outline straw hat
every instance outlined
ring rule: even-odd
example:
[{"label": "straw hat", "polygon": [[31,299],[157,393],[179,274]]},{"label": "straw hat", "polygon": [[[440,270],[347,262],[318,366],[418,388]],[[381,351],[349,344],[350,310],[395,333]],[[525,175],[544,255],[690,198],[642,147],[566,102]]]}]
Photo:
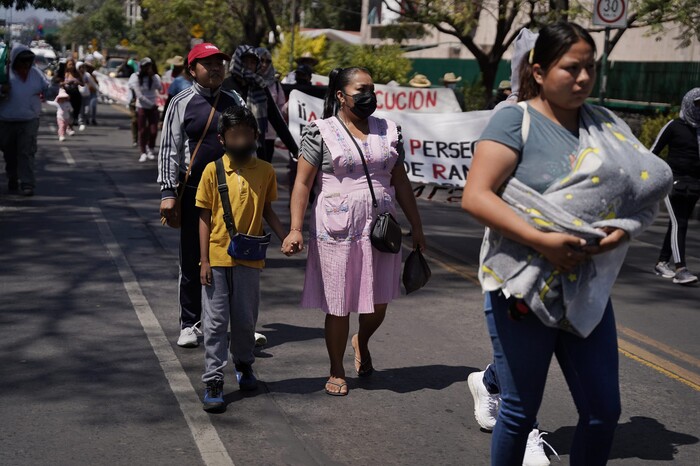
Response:
[{"label": "straw hat", "polygon": [[461,76],[457,77],[454,72],[447,72],[440,81],[446,84],[451,84],[459,82],[463,79],[462,78]]},{"label": "straw hat", "polygon": [[409,85],[412,87],[419,88],[425,88],[430,87],[432,83],[430,81],[425,75],[421,74],[417,74],[409,81]]},{"label": "straw hat", "polygon": [[312,55],[311,52],[307,51],[300,56],[302,57],[298,57],[296,60],[298,64],[304,64],[308,63],[312,66],[316,66],[319,62],[319,60]]},{"label": "straw hat", "polygon": [[167,64],[170,65],[178,67],[183,67],[185,63],[183,57],[178,55],[171,58],[166,61]]},{"label": "straw hat", "polygon": [[498,86],[498,90],[502,90],[511,89],[511,82],[508,80],[504,80],[500,82]]}]

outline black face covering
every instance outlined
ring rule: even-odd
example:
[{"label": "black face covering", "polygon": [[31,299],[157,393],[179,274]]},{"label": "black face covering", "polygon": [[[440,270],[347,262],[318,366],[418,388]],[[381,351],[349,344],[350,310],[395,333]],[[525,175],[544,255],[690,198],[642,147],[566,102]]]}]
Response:
[{"label": "black face covering", "polygon": [[373,91],[369,92],[364,92],[351,95],[346,94],[346,96],[352,97],[355,105],[350,109],[358,118],[365,119],[367,118],[375,112],[377,108],[377,98],[375,93]]},{"label": "black face covering", "polygon": [[233,161],[240,164],[244,163],[251,159],[257,150],[257,143],[253,143],[248,145],[240,146],[225,146],[226,153],[231,157]]}]

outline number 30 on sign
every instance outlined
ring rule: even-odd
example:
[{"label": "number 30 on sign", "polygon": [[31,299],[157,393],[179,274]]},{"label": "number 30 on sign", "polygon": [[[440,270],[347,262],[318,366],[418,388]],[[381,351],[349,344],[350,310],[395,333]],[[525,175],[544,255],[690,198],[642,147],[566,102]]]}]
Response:
[{"label": "number 30 on sign", "polygon": [[627,13],[629,0],[595,0],[595,6],[593,14],[593,25],[600,26],[611,28],[623,28],[627,27]]}]

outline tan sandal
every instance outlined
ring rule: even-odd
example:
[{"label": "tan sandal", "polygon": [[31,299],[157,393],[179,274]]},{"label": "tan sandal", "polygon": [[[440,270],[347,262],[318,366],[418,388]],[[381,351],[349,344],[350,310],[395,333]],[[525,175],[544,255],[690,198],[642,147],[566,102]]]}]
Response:
[{"label": "tan sandal", "polygon": [[[333,396],[347,396],[349,392],[347,387],[348,387],[346,382],[339,383],[331,381],[330,377],[326,383],[325,390],[326,394]],[[329,390],[328,385],[337,387],[337,391]],[[343,388],[344,386],[346,389],[343,393]],[[338,379],[341,380],[343,379]]]},{"label": "tan sandal", "polygon": [[355,354],[355,368],[356,372],[359,377],[365,377],[369,376],[373,373],[374,369],[373,368],[371,356],[366,360],[364,362],[359,358],[360,354],[358,340],[358,335],[354,334],[351,340],[351,344],[354,350]]}]

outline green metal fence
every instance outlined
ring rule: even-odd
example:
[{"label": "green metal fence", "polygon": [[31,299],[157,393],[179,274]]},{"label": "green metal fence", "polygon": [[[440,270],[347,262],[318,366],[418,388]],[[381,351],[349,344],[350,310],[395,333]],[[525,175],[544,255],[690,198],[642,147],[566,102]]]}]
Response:
[{"label": "green metal fence", "polygon": [[[694,87],[700,87],[700,62],[611,62],[608,75],[608,98],[644,103],[662,103],[678,105],[686,91]],[[470,84],[478,83],[480,72],[476,60],[456,59],[413,59],[413,72],[426,75],[435,86],[439,86],[441,77],[449,71],[463,77],[463,82]],[[510,61],[502,61],[499,66],[495,86],[499,81],[510,78]],[[597,96],[598,88],[597,85],[592,94]]]}]

